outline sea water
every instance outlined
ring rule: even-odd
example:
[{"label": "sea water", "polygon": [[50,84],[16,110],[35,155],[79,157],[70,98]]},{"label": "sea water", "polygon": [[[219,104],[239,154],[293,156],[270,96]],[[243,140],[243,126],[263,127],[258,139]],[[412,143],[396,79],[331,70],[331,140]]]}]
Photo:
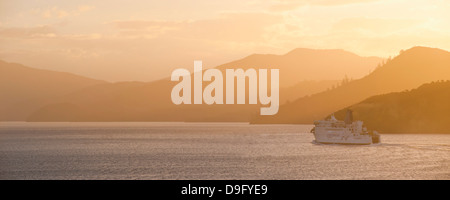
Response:
[{"label": "sea water", "polygon": [[0,122],[0,179],[286,179],[290,180],[307,179],[450,179],[450,134],[381,134],[382,143],[374,145],[327,145],[313,143],[314,136],[309,132],[313,125],[251,125],[243,123],[160,123],[150,122],[92,123],[48,123]]}]

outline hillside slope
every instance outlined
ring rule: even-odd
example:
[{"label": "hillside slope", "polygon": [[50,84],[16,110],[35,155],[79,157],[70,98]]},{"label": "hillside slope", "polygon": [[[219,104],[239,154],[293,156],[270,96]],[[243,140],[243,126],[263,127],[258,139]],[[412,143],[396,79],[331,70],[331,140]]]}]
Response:
[{"label": "hillside slope", "polygon": [[339,111],[334,114],[336,118],[343,120],[347,109],[353,110],[354,120],[362,120],[369,129],[376,130],[386,133],[450,133],[450,80],[443,82],[437,82],[423,85],[416,89],[408,91],[393,93],[371,97],[361,102]]},{"label": "hillside slope", "polygon": [[18,64],[5,62],[0,60],[0,121],[8,121],[25,120],[29,115],[33,111],[47,102],[62,95],[68,94],[83,88],[101,84],[107,84],[107,82],[88,78],[68,73],[37,69],[28,67]]}]

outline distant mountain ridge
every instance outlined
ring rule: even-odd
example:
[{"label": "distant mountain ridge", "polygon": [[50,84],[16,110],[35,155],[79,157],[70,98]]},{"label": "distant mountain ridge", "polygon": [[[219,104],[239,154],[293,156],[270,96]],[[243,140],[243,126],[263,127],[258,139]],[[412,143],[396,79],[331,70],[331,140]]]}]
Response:
[{"label": "distant mountain ridge", "polygon": [[343,120],[347,109],[351,109],[353,112],[354,120],[362,120],[366,126],[370,129],[379,131],[383,133],[450,133],[450,80],[425,84],[413,90],[386,94],[371,97],[361,102],[336,112],[334,117]]},{"label": "distant mountain ridge", "polygon": [[303,80],[340,80],[347,76],[350,78],[360,78],[368,74],[379,64],[384,60],[378,57],[362,57],[348,51],[337,49],[315,49],[297,48],[283,55],[263,54],[254,54],[241,59],[218,66],[217,69],[234,68],[241,68],[245,69],[252,68],[277,68],[281,70],[280,75],[280,84],[284,87],[292,86]]},{"label": "distant mountain ridge", "polygon": [[[1,120],[59,121],[231,121],[248,122],[254,115],[258,115],[261,105],[175,105],[171,102],[170,95],[172,88],[176,83],[167,78],[151,82],[130,82],[110,83],[100,82],[73,90],[69,88],[58,95],[53,95],[44,102],[39,101],[29,108],[20,117],[9,117],[15,115],[17,107],[11,107],[2,114],[6,117]],[[292,101],[300,97],[312,94],[331,87],[338,80],[348,76],[362,76],[374,68],[383,59],[374,57],[366,58],[341,50],[319,50],[297,49],[283,55],[265,55],[257,54],[216,67],[222,70],[226,68],[280,68],[280,87],[280,102]],[[330,73],[333,80],[315,81],[311,77],[324,74],[323,67],[332,65],[337,68],[341,67],[340,73]],[[358,69],[356,74],[346,74],[345,71],[355,71],[350,69]],[[55,86],[60,85],[57,80],[52,82]],[[28,98],[27,102],[32,102],[34,97]],[[7,84],[11,89],[14,82]],[[325,55],[330,59],[323,59]],[[31,90],[31,92],[39,90]]]},{"label": "distant mountain ridge", "polygon": [[4,62],[0,60],[0,121],[6,121],[23,120],[27,118],[33,110],[37,109],[47,102],[57,97],[88,87],[101,84],[107,84],[107,82],[84,77],[69,73],[38,69],[27,67],[20,64]]}]

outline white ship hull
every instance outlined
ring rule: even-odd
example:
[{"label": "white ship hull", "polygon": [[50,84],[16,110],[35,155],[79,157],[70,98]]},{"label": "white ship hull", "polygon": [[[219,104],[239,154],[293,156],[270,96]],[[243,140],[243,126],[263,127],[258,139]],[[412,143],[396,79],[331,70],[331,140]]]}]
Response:
[{"label": "white ship hull", "polygon": [[341,133],[325,132],[317,133],[317,132],[314,134],[315,138],[315,142],[326,144],[346,144],[365,145],[372,144],[372,136],[368,135],[357,135],[357,136],[346,134]]},{"label": "white ship hull", "polygon": [[314,132],[315,140],[315,141],[319,143],[330,144],[359,144],[363,145],[372,144],[372,136],[367,134],[363,134],[352,132],[350,128],[342,128],[320,127],[316,127]]}]

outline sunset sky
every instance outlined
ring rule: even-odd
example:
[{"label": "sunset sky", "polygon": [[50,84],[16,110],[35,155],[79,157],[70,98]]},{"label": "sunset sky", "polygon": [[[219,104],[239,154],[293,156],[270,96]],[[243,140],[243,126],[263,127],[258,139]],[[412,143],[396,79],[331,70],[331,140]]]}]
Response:
[{"label": "sunset sky", "polygon": [[82,0],[78,1],[42,0],[0,0],[0,59],[11,62],[16,62],[38,68],[70,72],[94,78],[111,81],[121,81],[128,80],[149,81],[169,76],[173,69],[182,67],[193,69],[193,61],[197,59],[203,60],[205,68],[212,67],[256,53],[284,54],[295,48],[342,49],[350,51],[362,56],[378,56],[382,57],[395,56],[402,49],[407,49],[417,45],[433,47],[450,50],[450,1],[442,0],[300,0],[252,0],[248,1],[236,0],[179,0],[157,1],[142,0],[124,1]]}]

